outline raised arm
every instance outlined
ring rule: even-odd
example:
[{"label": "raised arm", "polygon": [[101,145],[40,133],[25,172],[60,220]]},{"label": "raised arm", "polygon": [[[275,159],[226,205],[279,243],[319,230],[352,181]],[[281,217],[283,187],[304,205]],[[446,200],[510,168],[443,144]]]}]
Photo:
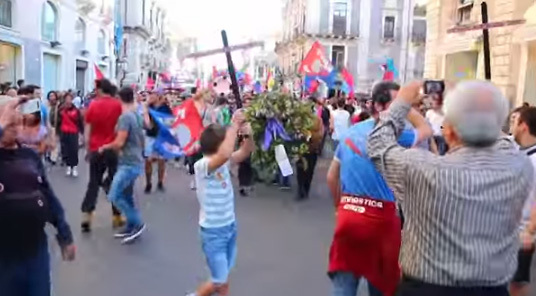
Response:
[{"label": "raised arm", "polygon": [[[410,119],[411,124],[417,124],[425,122],[423,118],[422,122],[415,118],[417,111],[411,111],[412,101],[418,96],[420,88],[420,83],[416,82],[401,89],[399,96],[390,106],[387,112],[381,114],[379,123],[369,136],[367,146],[367,152],[376,167],[381,173],[398,198],[404,196],[406,180],[408,176],[409,166],[413,163],[418,162],[431,153],[420,149],[407,149],[399,145],[397,140],[402,131],[405,126],[405,120]],[[409,116],[410,112],[415,112]]]}]

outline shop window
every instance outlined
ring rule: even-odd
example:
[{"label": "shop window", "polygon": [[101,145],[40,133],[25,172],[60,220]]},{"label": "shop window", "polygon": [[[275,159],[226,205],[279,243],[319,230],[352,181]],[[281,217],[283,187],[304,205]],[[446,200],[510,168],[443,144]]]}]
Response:
[{"label": "shop window", "polygon": [[7,82],[15,82],[17,78],[17,48],[9,44],[4,43],[0,43],[0,81]]}]

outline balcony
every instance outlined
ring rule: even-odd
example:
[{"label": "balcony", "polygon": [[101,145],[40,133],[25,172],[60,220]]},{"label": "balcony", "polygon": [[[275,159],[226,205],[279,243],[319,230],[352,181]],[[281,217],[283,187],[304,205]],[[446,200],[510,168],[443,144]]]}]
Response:
[{"label": "balcony", "polygon": [[347,33],[347,20],[346,16],[334,16],[333,19],[333,27],[332,32],[334,35],[341,36],[345,36]]},{"label": "balcony", "polygon": [[413,21],[413,28],[411,38],[412,43],[421,44],[425,42],[426,40],[427,30],[426,21],[425,19],[421,20],[417,19]]}]

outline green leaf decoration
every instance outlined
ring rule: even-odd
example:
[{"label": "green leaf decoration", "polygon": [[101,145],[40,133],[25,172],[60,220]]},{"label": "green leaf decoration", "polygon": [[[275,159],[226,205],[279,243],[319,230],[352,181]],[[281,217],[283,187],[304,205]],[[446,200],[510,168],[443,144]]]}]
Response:
[{"label": "green leaf decoration", "polygon": [[[270,183],[273,180],[275,173],[279,168],[275,159],[275,146],[283,144],[290,161],[294,162],[302,158],[309,150],[307,141],[310,136],[315,116],[312,103],[301,101],[295,98],[290,94],[283,93],[279,91],[273,91],[258,95],[245,110],[246,119],[251,125],[253,132],[253,137],[257,147],[252,156],[252,163],[257,172],[260,179]],[[268,119],[275,118],[281,122],[287,133],[293,140],[291,141],[285,141],[280,138],[276,138],[271,144],[268,150],[264,151],[261,146],[264,141],[264,134]]]}]

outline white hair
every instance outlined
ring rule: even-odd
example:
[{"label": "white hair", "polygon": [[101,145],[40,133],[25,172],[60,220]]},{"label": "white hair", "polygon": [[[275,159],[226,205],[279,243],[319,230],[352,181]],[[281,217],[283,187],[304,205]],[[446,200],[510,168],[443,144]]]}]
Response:
[{"label": "white hair", "polygon": [[443,109],[445,116],[445,120],[453,126],[456,132],[464,144],[471,146],[486,146],[494,143],[500,135],[503,124],[507,118],[509,105],[506,98],[498,88],[492,83],[485,81],[465,81],[457,84],[453,90],[448,92],[444,102]]}]

